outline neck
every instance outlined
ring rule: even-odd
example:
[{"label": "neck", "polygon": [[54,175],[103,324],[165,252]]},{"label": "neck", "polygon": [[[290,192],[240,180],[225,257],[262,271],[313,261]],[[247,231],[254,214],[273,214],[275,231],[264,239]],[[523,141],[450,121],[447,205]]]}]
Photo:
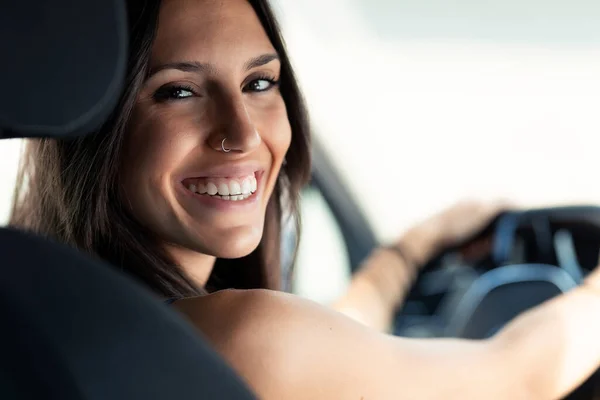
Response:
[{"label": "neck", "polygon": [[168,251],[174,259],[192,281],[199,287],[204,287],[208,280],[213,269],[216,259],[216,257],[204,254],[184,248],[178,247],[176,248],[169,248]]}]

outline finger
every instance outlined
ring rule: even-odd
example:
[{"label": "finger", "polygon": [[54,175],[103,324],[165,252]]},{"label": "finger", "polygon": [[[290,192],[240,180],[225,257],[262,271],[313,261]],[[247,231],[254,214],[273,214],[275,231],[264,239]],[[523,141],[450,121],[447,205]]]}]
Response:
[{"label": "finger", "polygon": [[513,202],[505,200],[499,200],[487,203],[481,208],[480,215],[482,218],[486,218],[490,220],[496,217],[500,214],[511,211],[517,210],[519,207]]},{"label": "finger", "polygon": [[481,259],[491,253],[492,245],[493,241],[491,236],[487,236],[468,244],[460,250],[462,258],[468,261],[475,261]]},{"label": "finger", "polygon": [[491,207],[498,211],[504,211],[515,210],[520,208],[516,202],[506,199],[499,199],[491,203]]},{"label": "finger", "polygon": [[464,200],[459,202],[454,208],[454,210],[461,210],[470,213],[474,212],[480,215],[494,215],[503,212],[513,210],[520,208],[515,202],[503,198],[489,201],[479,200]]}]

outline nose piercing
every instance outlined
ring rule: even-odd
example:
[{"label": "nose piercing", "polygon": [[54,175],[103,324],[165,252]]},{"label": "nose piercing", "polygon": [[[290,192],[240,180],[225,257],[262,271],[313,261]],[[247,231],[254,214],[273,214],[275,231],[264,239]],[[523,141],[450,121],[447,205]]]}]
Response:
[{"label": "nose piercing", "polygon": [[224,144],[226,140],[226,138],[224,138],[221,143],[221,148],[223,152],[227,153],[231,151],[231,149],[226,149],[224,145]]}]

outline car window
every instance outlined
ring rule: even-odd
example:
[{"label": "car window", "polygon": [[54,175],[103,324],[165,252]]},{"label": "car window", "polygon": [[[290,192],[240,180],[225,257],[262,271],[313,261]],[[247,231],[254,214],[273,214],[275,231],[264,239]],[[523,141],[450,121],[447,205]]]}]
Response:
[{"label": "car window", "polygon": [[277,0],[284,32],[309,105],[316,133],[381,238],[390,240],[416,221],[464,197],[507,198],[525,206],[600,202],[600,186],[595,183],[600,167],[597,150],[600,146],[600,120],[597,116],[600,94],[600,2],[585,0],[559,1],[527,0],[467,1],[349,0]]},{"label": "car window", "polygon": [[318,189],[312,185],[302,192],[301,203],[301,213],[302,233],[294,270],[292,292],[323,304],[330,303],[343,293],[350,280],[350,263],[341,230],[329,206]]},{"label": "car window", "polygon": [[11,207],[12,197],[16,181],[19,158],[21,151],[22,140],[18,140],[4,140],[0,141],[0,227],[8,222]]}]

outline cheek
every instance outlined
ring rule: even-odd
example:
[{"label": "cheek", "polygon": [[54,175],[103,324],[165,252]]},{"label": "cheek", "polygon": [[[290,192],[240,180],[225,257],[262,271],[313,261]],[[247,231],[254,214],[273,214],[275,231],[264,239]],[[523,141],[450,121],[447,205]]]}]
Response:
[{"label": "cheek", "polygon": [[280,123],[279,130],[281,133],[277,138],[274,146],[276,146],[278,155],[283,159],[290,147],[292,137],[292,133],[290,124],[286,114],[285,118]]},{"label": "cheek", "polygon": [[267,191],[269,199],[276,184],[286,155],[291,143],[292,133],[285,106],[282,106],[274,112],[270,113],[268,118],[263,119],[266,123],[263,127],[263,140],[270,152],[272,165],[272,174],[267,185]]},{"label": "cheek", "polygon": [[181,162],[196,144],[195,135],[190,134],[190,127],[180,123],[186,119],[167,117],[164,113],[156,112],[136,112],[133,117],[130,126],[134,128],[127,133],[121,168],[125,184],[125,189],[131,201],[140,200],[140,197],[151,197],[153,193],[157,194],[166,191],[170,174]]},{"label": "cheek", "polygon": [[265,114],[264,119],[263,117],[264,124],[261,130],[263,139],[270,151],[272,155],[275,166],[279,167],[285,156],[290,146],[292,134],[285,105],[282,99],[278,104],[274,105]]},{"label": "cheek", "polygon": [[138,168],[143,167],[151,171],[165,171],[173,167],[178,159],[185,155],[186,149],[194,146],[193,135],[185,134],[192,128],[184,123],[187,119],[170,116],[165,112],[156,111],[136,112],[130,126],[134,128],[128,132],[125,150],[125,163],[132,164]]}]

